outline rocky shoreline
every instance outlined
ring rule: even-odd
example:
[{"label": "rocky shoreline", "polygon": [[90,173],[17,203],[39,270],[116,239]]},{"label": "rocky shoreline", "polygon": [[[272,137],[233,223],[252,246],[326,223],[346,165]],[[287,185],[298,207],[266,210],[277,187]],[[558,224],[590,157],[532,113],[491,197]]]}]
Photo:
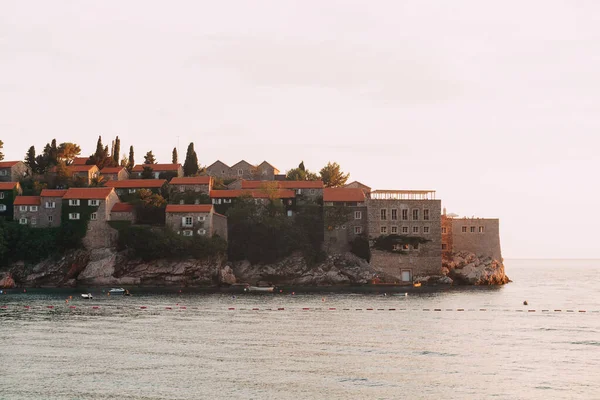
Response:
[{"label": "rocky shoreline", "polygon": [[[57,260],[46,260],[30,267],[18,262],[5,272],[0,272],[0,288],[31,287],[122,286],[166,286],[193,287],[226,286],[240,283],[301,286],[355,285],[369,284],[375,276],[382,283],[394,283],[399,277],[386,276],[364,260],[350,253],[328,256],[323,262],[309,266],[301,255],[293,255],[272,264],[252,264],[247,261],[227,262],[224,258],[144,261],[128,259],[127,254],[107,248],[89,251],[85,250],[74,251]],[[473,285],[500,285],[510,282],[504,271],[504,267],[501,262],[487,257],[479,257],[469,252],[459,252],[443,260],[440,276],[415,276],[413,281],[428,285],[448,284]]]}]

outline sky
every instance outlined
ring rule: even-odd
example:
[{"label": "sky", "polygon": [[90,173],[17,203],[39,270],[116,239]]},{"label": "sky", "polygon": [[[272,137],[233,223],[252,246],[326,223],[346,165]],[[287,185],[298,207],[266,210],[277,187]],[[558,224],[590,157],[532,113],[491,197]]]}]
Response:
[{"label": "sky", "polygon": [[138,163],[152,149],[159,162],[170,162],[172,148],[177,147],[182,160],[189,142],[194,142],[200,163],[207,166],[218,159],[231,165],[242,159],[257,164],[266,160],[284,172],[304,161],[308,169],[318,171],[329,161],[336,161],[355,179],[375,189],[432,189],[448,211],[464,216],[499,218],[504,258],[600,258],[597,201],[600,197],[600,158],[597,151],[600,146],[600,2],[556,0],[487,2],[479,0],[433,1],[274,0],[254,1],[34,1],[4,0],[0,6],[0,139],[4,141],[5,160],[22,159],[31,144],[39,151],[53,138],[80,144],[84,156],[93,153],[99,134],[107,145],[118,134],[123,152],[133,145]]}]

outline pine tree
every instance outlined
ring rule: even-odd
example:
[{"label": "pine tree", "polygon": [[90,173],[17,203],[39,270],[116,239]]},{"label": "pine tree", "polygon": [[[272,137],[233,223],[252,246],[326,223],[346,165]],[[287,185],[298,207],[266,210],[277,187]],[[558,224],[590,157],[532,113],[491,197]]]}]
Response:
[{"label": "pine tree", "polygon": [[183,168],[184,172],[184,176],[195,176],[198,172],[199,168],[197,155],[194,149],[194,145],[192,141],[189,145],[187,149],[186,157]]},{"label": "pine tree", "polygon": [[152,151],[151,149],[150,151],[148,151],[144,157],[144,164],[156,164],[156,161]]},{"label": "pine tree", "polygon": [[38,173],[38,164],[37,166],[35,147],[31,146],[27,152],[25,158],[25,164],[28,165],[32,172],[33,173]]},{"label": "pine tree", "polygon": [[320,174],[325,187],[336,187],[343,186],[346,182],[349,177],[349,174],[345,174],[342,172],[339,164],[335,162],[333,163],[329,162],[326,166],[321,169]]},{"label": "pine tree", "polygon": [[172,162],[173,164],[177,164],[178,162],[178,157],[177,148],[175,147],[172,152]]}]

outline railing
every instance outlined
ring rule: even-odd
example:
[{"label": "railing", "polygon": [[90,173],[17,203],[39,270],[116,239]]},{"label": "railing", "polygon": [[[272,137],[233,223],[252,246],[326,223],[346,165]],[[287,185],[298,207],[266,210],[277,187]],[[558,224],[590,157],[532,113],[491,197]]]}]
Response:
[{"label": "railing", "polygon": [[370,198],[376,200],[435,200],[436,192],[431,190],[377,190],[370,193]]}]

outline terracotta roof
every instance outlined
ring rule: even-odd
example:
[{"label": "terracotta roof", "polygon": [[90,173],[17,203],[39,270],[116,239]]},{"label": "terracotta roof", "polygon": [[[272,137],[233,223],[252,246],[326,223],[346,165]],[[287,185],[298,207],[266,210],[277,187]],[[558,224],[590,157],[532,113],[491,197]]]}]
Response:
[{"label": "terracotta roof", "polygon": [[102,188],[72,188],[68,189],[66,193],[63,197],[64,200],[71,199],[106,199],[114,189],[109,187]]},{"label": "terracotta roof", "polygon": [[16,197],[13,204],[16,205],[39,205],[41,204],[41,200],[40,196],[16,196]]},{"label": "terracotta roof", "polygon": [[213,177],[207,176],[197,176],[195,177],[177,177],[173,178],[170,182],[170,185],[208,185]]},{"label": "terracotta roof", "polygon": [[133,168],[132,172],[143,172],[143,168],[146,167],[151,167],[153,171],[178,171],[181,166],[181,164],[140,164],[142,165],[137,165]]},{"label": "terracotta roof", "polygon": [[15,188],[18,184],[18,182],[0,182],[0,190],[11,190]]},{"label": "terracotta roof", "polygon": [[72,165],[76,166],[85,165],[86,165],[86,163],[89,159],[89,157],[77,157],[73,159]]},{"label": "terracotta roof", "polygon": [[[209,193],[211,198],[236,198],[245,195],[249,195],[254,198],[269,198],[270,196],[269,191],[260,190],[258,189],[254,190],[250,189],[238,189],[236,190],[213,190]],[[295,192],[291,190],[275,189],[272,194],[274,198],[295,198]]]},{"label": "terracotta roof", "polygon": [[112,212],[130,212],[134,210],[134,206],[132,204],[126,203],[122,203],[118,202],[120,203],[115,203],[111,211]]},{"label": "terracotta roof", "polygon": [[67,190],[65,189],[43,189],[41,192],[41,197],[62,197],[66,194]]},{"label": "terracotta roof", "polygon": [[[89,172],[92,168],[98,168],[94,165],[71,165],[66,167],[67,171],[70,173],[85,172]],[[55,166],[50,169],[50,172],[56,172],[57,167]]]},{"label": "terracotta roof", "polygon": [[325,188],[323,194],[323,202],[364,202],[366,197],[362,189],[356,188]]},{"label": "terracotta roof", "polygon": [[175,205],[171,204],[166,206],[166,213],[210,213],[213,208],[212,204],[188,205]]},{"label": "terracotta roof", "polygon": [[2,161],[4,162],[0,162],[0,168],[9,168],[15,165],[21,161]]},{"label": "terracotta roof", "polygon": [[166,183],[166,179],[130,179],[126,180],[111,180],[105,183],[105,187],[124,188],[160,188]]},{"label": "terracotta roof", "polygon": [[242,183],[242,189],[259,189],[265,187],[269,187],[272,185],[279,188],[284,189],[323,189],[323,181],[253,181],[243,180]]},{"label": "terracotta roof", "polygon": [[99,171],[102,174],[109,174],[118,173],[122,171],[126,167],[105,167]]}]

